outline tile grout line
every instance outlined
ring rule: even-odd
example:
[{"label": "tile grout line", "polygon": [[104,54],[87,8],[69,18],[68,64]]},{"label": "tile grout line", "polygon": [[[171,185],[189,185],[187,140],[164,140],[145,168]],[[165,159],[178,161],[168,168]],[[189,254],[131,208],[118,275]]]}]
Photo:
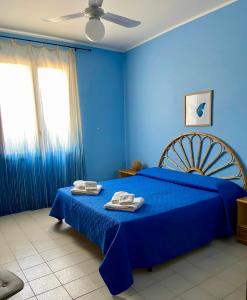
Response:
[{"label": "tile grout line", "polygon": [[[34,296],[35,296],[35,294],[33,290],[26,277],[25,272],[24,274],[22,267],[21,269],[21,265],[20,265],[18,260],[13,252],[12,248],[9,246],[10,249],[15,258],[15,260],[23,274],[27,281],[28,282],[24,283],[24,289],[25,287],[25,286],[27,283],[30,288]],[[32,296],[30,297],[28,298],[30,298],[34,297]],[[8,242],[7,243],[8,245]]]},{"label": "tile grout line", "polygon": [[[189,280],[183,275],[179,273],[174,269],[173,269],[170,267],[174,272],[176,274],[180,276],[191,283],[192,285],[193,283],[193,287],[187,289],[183,292],[182,293],[175,296],[175,298],[180,296],[186,292],[196,287],[198,287],[205,281],[212,277],[217,277],[217,275],[226,269],[231,267],[232,266],[236,263],[241,261],[244,258],[238,258],[238,260],[237,260],[228,266],[223,268],[221,271],[219,271],[212,275],[208,274],[209,276],[208,278],[197,284],[194,283]],[[193,263],[192,262],[188,262],[192,265],[201,271],[202,271],[206,273],[208,272],[204,270]],[[160,282],[160,280],[147,286],[144,288],[148,288],[157,283],[161,283],[163,280],[163,278]],[[225,296],[224,297],[224,298],[229,295],[235,291],[239,289],[239,288],[242,284],[241,285],[237,287],[231,292]],[[205,292],[211,296],[215,297],[215,296],[209,293],[209,292],[202,288]],[[203,255],[205,259],[206,258],[212,257]],[[174,275],[174,274],[167,277],[168,278]],[[140,290],[136,293],[140,294]],[[171,293],[172,291],[167,288]],[[182,259],[182,256],[181,257]]]},{"label": "tile grout line", "polygon": [[[94,290],[86,293],[75,298],[74,298],[70,295],[72,298],[73,299],[75,300],[83,296],[83,297],[90,294],[103,288],[104,287],[100,287],[98,288],[97,288]],[[111,296],[114,297],[116,296]]]},{"label": "tile grout line", "polygon": [[35,280],[42,278],[49,275],[53,273],[53,272],[46,263],[42,263],[42,264],[37,265],[24,270],[23,271],[24,275],[25,275],[24,271],[31,269],[35,267],[42,266],[40,265],[44,264],[48,267],[51,272],[51,273],[44,275],[41,276],[34,279],[30,280],[27,279],[27,281],[28,283]]},{"label": "tile grout line", "polygon": [[[196,287],[199,287],[201,284],[207,280],[212,277],[218,277],[215,274],[213,275],[211,275],[206,279],[199,283],[194,285],[193,287],[189,288],[186,292]],[[190,283],[195,284],[193,283],[187,279],[186,278],[186,277],[181,274],[180,274],[175,270],[173,270],[175,273],[181,276],[185,279],[189,281]],[[234,263],[233,263],[229,266],[225,268],[221,271],[219,273],[226,269],[226,268],[230,268],[229,267],[234,265],[236,263],[241,261],[241,257],[239,260]],[[228,296],[239,288],[241,285],[234,290],[222,298],[221,299],[221,300]],[[214,295],[213,295],[207,291],[205,290],[207,289],[202,288],[205,292],[216,299]],[[200,270],[206,272],[206,271],[201,269],[192,263],[191,264],[195,267],[196,267]],[[182,295],[184,292],[180,294],[179,293],[178,297]],[[217,272],[216,274],[218,274]]]},{"label": "tile grout line", "polygon": [[[77,280],[88,276],[89,275],[96,273],[98,271],[94,272],[96,271],[92,272],[89,273],[84,275],[72,280],[65,283],[62,283],[55,273],[55,271],[54,274],[62,285],[65,285]],[[62,271],[68,269],[66,268],[62,270],[61,271]],[[56,273],[59,272],[60,272],[60,271],[56,271]]]},{"label": "tile grout line", "polygon": [[[62,286],[63,285],[58,285],[60,286],[55,287],[45,291],[46,292],[38,293],[40,294],[35,294],[35,293],[34,291],[34,295],[37,299],[37,296],[39,296],[46,293],[56,289]],[[30,297],[31,298],[34,296]]]}]

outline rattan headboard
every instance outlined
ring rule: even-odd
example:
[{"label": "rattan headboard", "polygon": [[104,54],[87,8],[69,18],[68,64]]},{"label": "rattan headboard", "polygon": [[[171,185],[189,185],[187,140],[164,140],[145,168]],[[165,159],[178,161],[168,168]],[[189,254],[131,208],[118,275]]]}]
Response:
[{"label": "rattan headboard", "polygon": [[[213,176],[230,180],[237,180],[242,182],[242,185],[246,190],[247,186],[247,178],[242,164],[237,156],[231,148],[220,139],[210,134],[195,132],[183,134],[176,138],[167,145],[164,150],[159,161],[159,167],[163,167],[174,170],[191,173],[195,172],[205,176]],[[221,173],[227,170],[227,176],[223,176]]]}]

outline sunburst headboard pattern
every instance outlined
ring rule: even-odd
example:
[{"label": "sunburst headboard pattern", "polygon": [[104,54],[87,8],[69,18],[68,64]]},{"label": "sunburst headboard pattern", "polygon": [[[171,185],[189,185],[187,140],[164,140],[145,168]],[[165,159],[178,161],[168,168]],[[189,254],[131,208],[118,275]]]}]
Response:
[{"label": "sunburst headboard pattern", "polygon": [[168,144],[162,154],[159,163],[159,167],[163,167],[174,170],[191,173],[195,172],[201,175],[208,176],[214,176],[220,178],[242,182],[240,183],[246,190],[247,186],[247,178],[242,164],[237,156],[231,148],[224,142],[220,139],[210,134],[196,132],[192,132],[181,135]]}]

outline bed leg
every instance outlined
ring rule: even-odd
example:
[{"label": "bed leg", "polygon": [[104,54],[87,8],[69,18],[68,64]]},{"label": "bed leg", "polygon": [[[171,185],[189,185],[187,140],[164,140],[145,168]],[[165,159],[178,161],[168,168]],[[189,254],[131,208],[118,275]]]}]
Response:
[{"label": "bed leg", "polygon": [[152,272],[154,270],[152,269],[154,268],[151,267],[147,268],[148,273],[149,272]]}]

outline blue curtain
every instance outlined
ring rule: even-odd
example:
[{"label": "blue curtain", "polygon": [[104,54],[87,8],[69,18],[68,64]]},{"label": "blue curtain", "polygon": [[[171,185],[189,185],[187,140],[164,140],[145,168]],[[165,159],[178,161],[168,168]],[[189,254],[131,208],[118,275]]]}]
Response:
[{"label": "blue curtain", "polygon": [[83,178],[83,158],[80,149],[79,150],[66,153],[62,151],[56,151],[56,153],[50,153],[43,157],[37,154],[33,155],[29,154],[19,156],[15,155],[5,156],[1,153],[0,160],[0,189],[1,193],[0,202],[0,215],[4,215],[23,211],[49,207],[54,199],[56,192],[58,188],[70,185],[78,178]]},{"label": "blue curtain", "polygon": [[14,41],[8,42],[0,41],[0,215],[4,215],[24,211],[47,207],[51,205],[58,188],[71,185],[75,179],[84,179],[81,120],[74,51],[57,48],[53,49],[34,46],[30,44],[18,44]]}]

